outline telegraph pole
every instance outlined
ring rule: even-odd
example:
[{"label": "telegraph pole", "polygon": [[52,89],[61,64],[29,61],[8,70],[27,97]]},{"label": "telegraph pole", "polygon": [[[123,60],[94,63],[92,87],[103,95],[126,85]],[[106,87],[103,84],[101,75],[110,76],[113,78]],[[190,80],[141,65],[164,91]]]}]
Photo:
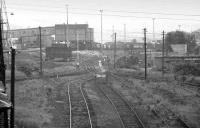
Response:
[{"label": "telegraph pole", "polygon": [[65,28],[66,29],[65,32],[66,30],[65,35],[66,33],[65,42],[69,43],[67,42],[69,42],[68,29],[68,21],[69,23],[68,19],[69,21],[68,14],[68,4],[66,4],[66,8],[67,20],[67,24]]},{"label": "telegraph pole", "polygon": [[126,43],[126,24],[124,24],[124,43]]},{"label": "telegraph pole", "polygon": [[114,33],[114,70],[116,66],[115,62],[116,60],[116,33]]},{"label": "telegraph pole", "polygon": [[67,16],[66,14],[67,18],[67,26],[68,24],[68,4],[66,4],[66,12]]},{"label": "telegraph pole", "polygon": [[79,38],[78,31],[76,31],[76,35],[77,45],[77,59],[79,65]]},{"label": "telegraph pole", "polygon": [[11,48],[11,83],[10,96],[12,107],[11,105],[10,120],[10,128],[14,128],[15,122],[15,49]]},{"label": "telegraph pole", "polygon": [[2,38],[3,33],[2,35],[3,31],[2,32],[3,28],[3,25],[2,27],[3,22],[2,17],[2,7],[0,10],[0,53],[1,51],[0,56],[0,82],[1,80],[4,87],[3,93],[7,92],[6,91],[5,75],[5,70],[6,68],[4,63],[3,48],[3,36]]},{"label": "telegraph pole", "polygon": [[[124,24],[124,43],[126,46],[126,24]],[[124,46],[124,56],[126,52],[125,47]]]},{"label": "telegraph pole", "polygon": [[112,27],[112,40],[114,43],[114,24]]},{"label": "telegraph pole", "polygon": [[43,74],[42,63],[42,45],[41,32],[41,27],[39,27],[39,37],[40,51],[40,76],[44,75]]},{"label": "telegraph pole", "polygon": [[144,28],[144,44],[145,58],[145,81],[147,78],[147,60],[146,47],[146,28]]},{"label": "telegraph pole", "polygon": [[100,10],[101,16],[101,53],[102,51],[103,38],[102,25],[102,16],[103,10],[102,9]]},{"label": "telegraph pole", "polygon": [[181,30],[181,25],[178,25],[179,29],[180,32]]},{"label": "telegraph pole", "polygon": [[162,41],[163,39],[162,48],[162,77],[164,77],[164,46],[165,34],[164,29],[162,33],[163,38]]},{"label": "telegraph pole", "polygon": [[153,41],[155,41],[155,18],[151,19],[153,20]]},{"label": "telegraph pole", "polygon": [[65,44],[67,43],[66,38],[66,24],[64,22],[64,32]]}]

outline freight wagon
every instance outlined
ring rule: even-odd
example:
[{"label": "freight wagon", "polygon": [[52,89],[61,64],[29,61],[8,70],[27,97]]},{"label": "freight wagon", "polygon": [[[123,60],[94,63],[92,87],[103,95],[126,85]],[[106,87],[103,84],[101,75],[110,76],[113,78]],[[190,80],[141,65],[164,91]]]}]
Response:
[{"label": "freight wagon", "polygon": [[70,47],[69,47],[65,44],[54,44],[50,47],[47,47],[46,50],[46,60],[56,59],[57,58],[61,58],[66,61],[70,61],[72,57],[72,51]]}]

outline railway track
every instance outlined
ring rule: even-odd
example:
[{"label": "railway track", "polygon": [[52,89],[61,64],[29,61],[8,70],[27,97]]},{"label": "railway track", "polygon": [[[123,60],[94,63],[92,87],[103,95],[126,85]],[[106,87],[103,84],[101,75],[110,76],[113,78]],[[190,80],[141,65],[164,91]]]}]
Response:
[{"label": "railway track", "polygon": [[[53,108],[55,108],[52,113],[53,113],[53,123],[54,121],[53,127],[66,128],[70,128],[70,109],[68,91],[68,84],[74,84],[85,83],[85,82],[93,79],[91,75],[86,75],[84,76],[79,76],[75,78],[68,80],[70,79],[64,79],[60,78],[56,79],[58,78],[51,79],[54,84],[55,82],[55,85],[58,85],[53,92],[54,92],[53,95],[49,95],[51,94],[50,92],[48,96],[49,98],[49,103],[51,103]],[[87,96],[85,91],[83,88],[83,92],[86,98],[86,100],[88,104],[89,108],[92,112],[93,109],[90,100]],[[96,117],[94,112],[91,113],[91,114],[94,119],[93,124],[97,125],[96,124]],[[70,99],[73,100],[75,99]],[[76,127],[71,127],[74,128]],[[79,122],[78,120],[77,122]]]},{"label": "railway track", "polygon": [[145,128],[144,124],[143,123],[140,119],[139,117],[131,105],[118,93],[109,86],[105,85],[101,85],[101,87],[97,86],[104,96],[107,98],[114,108],[121,122],[122,127],[125,128]]},{"label": "railway track", "polygon": [[[159,106],[161,107],[157,107],[151,110],[155,115],[161,119],[163,123],[168,127],[166,128],[191,128],[189,124],[188,125],[187,121],[184,121],[181,117],[176,114],[170,109],[163,105]],[[125,80],[121,78],[114,74],[112,74],[113,77],[119,81],[124,84],[128,81],[128,79],[126,80],[125,78]]]},{"label": "railway track", "polygon": [[177,115],[170,109],[163,105],[159,105],[161,106],[155,108],[155,109],[152,110],[156,116],[157,116],[162,119],[163,123],[166,124],[167,127],[170,128],[191,128],[188,124],[187,122],[182,119]]},{"label": "railway track", "polygon": [[92,120],[91,117],[89,108],[84,91],[83,91],[81,83],[80,83],[77,85],[76,85],[73,83],[70,84],[69,83],[67,87],[69,106],[70,119],[69,122],[69,128],[93,128]]},{"label": "railway track", "polygon": [[[54,74],[44,75],[43,78],[52,78],[63,77],[70,76],[81,75],[87,73],[95,72],[95,70],[96,70],[94,65],[86,64],[85,63],[83,69],[72,72],[64,73],[60,73]],[[41,79],[41,78],[40,76],[36,76],[34,77],[18,77],[14,80],[17,81],[23,81],[28,80]],[[6,80],[6,83],[10,82],[10,80]]]},{"label": "railway track", "polygon": [[[44,75],[43,78],[50,78],[63,77],[70,76],[81,75],[89,72],[86,70],[81,70],[83,71],[78,71],[66,73],[61,73],[46,75]],[[16,77],[15,81],[23,81],[28,80],[41,79],[41,77],[40,76],[37,76],[33,77]],[[10,80],[6,80],[6,83],[10,82]]]},{"label": "railway track", "polygon": [[[145,80],[145,77],[140,75],[131,75],[132,77],[137,79],[144,80]],[[120,75],[114,72],[112,72],[111,75],[117,77],[121,76]]]},{"label": "railway track", "polygon": [[198,83],[185,82],[184,81],[181,85],[189,87],[195,90],[200,91],[200,85],[199,87],[200,84]]}]

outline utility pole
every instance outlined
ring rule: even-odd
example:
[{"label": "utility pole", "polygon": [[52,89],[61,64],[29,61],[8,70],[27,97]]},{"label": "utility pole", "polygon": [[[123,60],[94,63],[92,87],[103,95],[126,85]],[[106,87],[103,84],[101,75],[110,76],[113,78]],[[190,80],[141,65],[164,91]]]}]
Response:
[{"label": "utility pole", "polygon": [[116,66],[115,60],[116,62],[116,33],[114,33],[114,70]]},{"label": "utility pole", "polygon": [[68,21],[69,23],[68,19],[69,21],[68,14],[68,4],[66,4],[66,8],[67,20],[67,24],[65,28],[66,30],[65,29],[66,33],[65,32],[66,36],[65,39],[66,37],[65,42],[69,43],[69,39],[68,32],[69,34],[68,29],[69,29],[68,26]]},{"label": "utility pole", "polygon": [[87,29],[85,29],[84,32],[85,32],[84,37],[85,37],[84,42],[84,49],[87,49],[88,51],[88,47],[87,43],[88,45],[87,40]]},{"label": "utility pole", "polygon": [[68,24],[68,4],[66,4],[66,12],[67,16],[66,14],[67,18],[67,26]]},{"label": "utility pole", "polygon": [[163,40],[162,47],[162,77],[164,77],[164,47],[165,33],[163,29],[162,37],[163,35],[163,39],[161,40]]},{"label": "utility pole", "polygon": [[40,76],[44,75],[43,74],[43,72],[42,65],[43,67],[42,62],[43,64],[42,59],[42,45],[41,32],[41,27],[39,27],[39,37],[40,51]]},{"label": "utility pole", "polygon": [[[126,24],[124,24],[124,43],[126,46]],[[125,47],[124,46],[123,50],[124,48],[124,56],[126,53]]]},{"label": "utility pole", "polygon": [[126,24],[124,24],[124,43],[126,43]]},{"label": "utility pole", "polygon": [[147,60],[146,47],[146,28],[144,28],[144,44],[145,58],[145,81],[147,78]]},{"label": "utility pole", "polygon": [[67,43],[66,38],[66,26],[64,22],[64,33],[65,45]]},{"label": "utility pole", "polygon": [[15,49],[11,48],[11,83],[10,94],[11,104],[12,106],[11,105],[10,120],[10,128],[14,128],[15,122]]},{"label": "utility pole", "polygon": [[114,43],[114,24],[112,27],[112,40]]},{"label": "utility pole", "polygon": [[92,51],[93,49],[94,51],[93,44],[91,38],[92,31],[91,33],[91,31],[93,30],[89,29],[89,38]]},{"label": "utility pole", "polygon": [[101,16],[101,53],[102,51],[103,39],[103,35],[102,28],[103,30],[102,25],[102,16],[103,10],[102,9],[100,10]]},{"label": "utility pole", "polygon": [[2,23],[3,25],[2,14],[2,7],[0,10],[0,53],[1,51],[0,56],[0,82],[1,80],[4,87],[3,93],[7,92],[6,91],[6,87],[5,76],[5,70],[6,68],[4,62],[3,47],[3,36],[2,38],[3,33],[2,35],[3,31],[1,30],[3,30],[3,26]]},{"label": "utility pole", "polygon": [[76,34],[77,46],[77,61],[79,65],[79,38],[78,31],[76,29]]},{"label": "utility pole", "polygon": [[151,19],[153,20],[153,41],[155,41],[155,18]]},{"label": "utility pole", "polygon": [[180,32],[181,30],[181,25],[178,25],[179,29]]}]

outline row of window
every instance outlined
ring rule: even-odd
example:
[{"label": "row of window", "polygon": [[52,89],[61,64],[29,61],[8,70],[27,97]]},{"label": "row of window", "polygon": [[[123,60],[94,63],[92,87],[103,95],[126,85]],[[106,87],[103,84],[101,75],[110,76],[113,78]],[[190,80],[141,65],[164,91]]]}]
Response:
[{"label": "row of window", "polygon": [[[38,35],[39,33],[39,29],[35,29],[37,28],[33,29],[21,30],[14,30],[12,31],[11,29],[11,37],[15,37],[26,36]],[[44,34],[53,34],[54,33],[54,29],[43,29],[45,28],[41,29],[41,32]]]}]

